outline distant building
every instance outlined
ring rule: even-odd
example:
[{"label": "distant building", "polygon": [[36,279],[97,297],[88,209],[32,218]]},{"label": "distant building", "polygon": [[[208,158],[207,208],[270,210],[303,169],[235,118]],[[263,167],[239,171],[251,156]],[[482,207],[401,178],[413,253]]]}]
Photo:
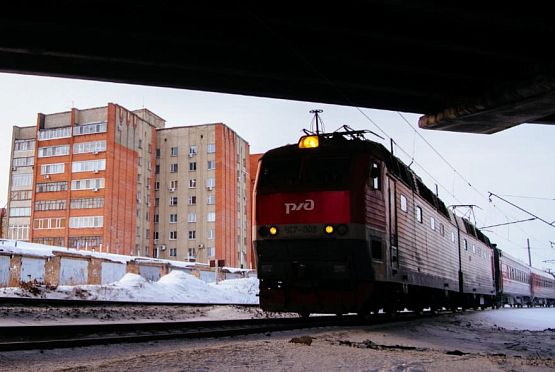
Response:
[{"label": "distant building", "polygon": [[0,238],[6,238],[7,236],[7,209],[5,208],[0,208]]},{"label": "distant building", "polygon": [[208,263],[216,259],[228,266],[250,268],[254,266],[251,243],[251,180],[249,144],[222,123],[165,128],[165,120],[146,109],[131,111],[111,103],[102,107],[51,114],[39,114],[35,127],[14,127],[9,181],[7,238],[45,244],[129,255],[138,255]]},{"label": "distant building", "polygon": [[157,152],[158,162],[157,168],[155,229],[156,255],[161,258],[206,262],[217,259],[222,261],[227,266],[249,268],[253,266],[251,251],[251,202],[249,144],[228,127],[221,123],[168,128],[158,131],[159,140]]}]

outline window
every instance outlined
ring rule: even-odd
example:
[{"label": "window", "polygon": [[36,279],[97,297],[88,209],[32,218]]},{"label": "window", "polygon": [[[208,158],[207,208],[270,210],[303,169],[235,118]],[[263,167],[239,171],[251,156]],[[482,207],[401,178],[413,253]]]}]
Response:
[{"label": "window", "polygon": [[416,220],[421,223],[423,222],[423,218],[422,211],[421,207],[417,206],[415,208],[415,212]]},{"label": "window", "polygon": [[86,142],[74,143],[73,148],[73,153],[75,154],[86,153],[95,153],[102,152],[106,151],[106,142],[105,140],[101,140],[99,141],[94,141]]},{"label": "window", "polygon": [[380,181],[380,174],[381,176],[380,168],[378,163],[373,162],[371,163],[370,172],[370,182],[369,184],[373,189],[378,190],[381,188]]},{"label": "window", "polygon": [[155,174],[159,174],[160,172],[160,165],[156,165],[155,168]]},{"label": "window", "polygon": [[210,222],[215,222],[216,218],[216,213],[214,212],[208,212],[207,215],[207,221]]},{"label": "window", "polygon": [[174,157],[178,156],[178,147],[171,147],[170,152],[172,157]]},{"label": "window", "polygon": [[160,148],[156,148],[156,158],[160,158],[161,153]]},{"label": "window", "polygon": [[98,190],[105,187],[105,179],[103,178],[94,178],[92,179],[87,179],[73,180],[71,184],[71,190]]},{"label": "window", "polygon": [[172,163],[174,164],[170,164],[170,171],[171,173],[175,173],[178,172],[178,164],[176,163]]},{"label": "window", "polygon": [[154,217],[154,223],[159,223],[159,214],[155,214]]},{"label": "window", "polygon": [[15,187],[28,187],[32,186],[32,173],[28,173],[24,174],[16,174],[12,176],[12,186]]},{"label": "window", "polygon": [[211,177],[210,177],[208,178],[207,179],[207,188],[211,189],[215,187],[215,178]]},{"label": "window", "polygon": [[159,233],[160,232],[156,231],[153,233],[153,237],[154,241],[157,241],[159,238]]},{"label": "window", "polygon": [[11,191],[10,196],[10,200],[14,201],[21,200],[30,200],[32,197],[32,191],[30,190],[23,190],[19,191]]},{"label": "window", "polygon": [[30,166],[34,165],[34,157],[21,157],[19,158],[14,158],[12,163],[12,167],[15,168],[19,167]]},{"label": "window", "polygon": [[170,214],[169,217],[169,223],[177,223],[177,214]]},{"label": "window", "polygon": [[207,250],[207,256],[210,257],[215,257],[215,247],[208,247]]},{"label": "window", "polygon": [[37,184],[36,192],[38,193],[45,192],[49,192],[66,191],[67,189],[67,182],[63,181],[62,182],[40,183]]},{"label": "window", "polygon": [[196,231],[194,230],[189,230],[188,233],[188,239],[191,240],[195,240],[196,238]]},{"label": "window", "polygon": [[216,148],[215,143],[209,143],[207,146],[207,153],[214,153],[216,152]]},{"label": "window", "polygon": [[171,257],[175,257],[177,256],[176,251],[177,253],[177,249],[175,248],[170,248],[170,255]]},{"label": "window", "polygon": [[455,233],[453,232],[451,232],[451,241],[454,242],[455,242]]},{"label": "window", "polygon": [[31,215],[31,208],[29,207],[12,207],[14,208],[10,208],[10,212],[9,216],[12,217],[27,217]]},{"label": "window", "polygon": [[463,239],[463,244],[465,251],[468,251],[468,243],[466,239]]},{"label": "window", "polygon": [[169,191],[173,191],[177,190],[178,185],[178,181],[177,180],[174,180],[170,181]]},{"label": "window", "polygon": [[434,217],[430,217],[430,225],[431,229],[435,231],[436,227],[436,225]]},{"label": "window", "polygon": [[36,237],[34,238],[33,239],[33,243],[48,245],[53,246],[57,246],[61,247],[65,246],[63,237]]},{"label": "window", "polygon": [[45,200],[41,201],[36,201],[35,204],[35,211],[59,210],[65,210],[66,208],[66,200]]},{"label": "window", "polygon": [[177,238],[177,231],[170,231],[169,234],[169,240],[176,240]]},{"label": "window", "polygon": [[8,239],[19,240],[28,240],[29,238],[29,227],[28,223],[23,225],[9,225],[8,230]]},{"label": "window", "polygon": [[69,228],[94,228],[103,227],[103,216],[83,216],[79,217],[70,217],[69,222]]},{"label": "window", "polygon": [[208,170],[214,170],[216,168],[216,164],[215,160],[208,160],[207,162],[207,166]]},{"label": "window", "polygon": [[216,195],[208,195],[207,202],[208,205],[212,205],[215,204],[216,197],[214,196]]},{"label": "window", "polygon": [[196,249],[194,248],[188,248],[188,258],[190,259],[194,259],[196,256]]},{"label": "window", "polygon": [[57,174],[64,173],[64,163],[53,163],[55,164],[51,164],[41,165],[41,173],[42,175],[53,174]]},{"label": "window", "polygon": [[445,236],[445,231],[444,226],[441,222],[439,225],[439,228],[441,236]]},{"label": "window", "polygon": [[197,146],[195,145],[191,145],[189,149],[189,155],[192,156],[196,155],[197,153]]},{"label": "window", "polygon": [[76,173],[77,172],[83,172],[92,171],[96,172],[100,170],[105,170],[106,166],[106,159],[97,159],[99,160],[80,161],[76,161],[72,162],[72,172]]},{"label": "window", "polygon": [[65,218],[43,218],[39,219],[35,219],[33,222],[33,228],[36,229],[58,229],[65,228]]},{"label": "window", "polygon": [[408,210],[407,202],[407,198],[402,194],[400,196],[400,206],[402,211],[407,212]]},{"label": "window", "polygon": [[159,190],[160,188],[160,182],[158,181],[157,180],[154,184],[154,188],[155,190]]},{"label": "window", "polygon": [[215,238],[215,230],[213,229],[208,229],[207,234],[207,239],[210,240],[214,240]]},{"label": "window", "polygon": [[41,140],[46,140],[58,138],[62,138],[71,137],[71,127],[59,127],[61,128],[46,129],[40,130],[38,134],[38,139]]},{"label": "window", "polygon": [[103,133],[107,131],[107,123],[105,122],[98,122],[94,123],[80,124],[74,127],[74,135],[82,135],[98,133]]},{"label": "window", "polygon": [[380,240],[372,240],[371,243],[371,249],[372,259],[381,261],[382,259],[383,261],[383,256],[382,241]]},{"label": "window", "polygon": [[102,236],[81,236],[77,237],[69,237],[68,243],[68,247],[73,248],[80,249],[84,249],[86,250],[92,248],[100,247],[102,244]]},{"label": "window", "polygon": [[196,162],[189,162],[189,171],[196,171],[197,167],[196,166]]},{"label": "window", "polygon": [[190,179],[189,182],[189,188],[196,188],[196,179]]},{"label": "window", "polygon": [[14,151],[27,151],[34,150],[35,146],[35,141],[30,139],[28,140],[15,140],[14,147]]},{"label": "window", "polygon": [[196,205],[196,196],[189,196],[188,199],[188,205]]},{"label": "window", "polygon": [[188,222],[193,223],[197,221],[197,217],[195,212],[191,212],[189,213],[188,214]]},{"label": "window", "polygon": [[69,145],[62,145],[60,146],[39,147],[38,149],[37,156],[40,158],[46,157],[57,156],[61,156],[68,155],[69,153]]}]

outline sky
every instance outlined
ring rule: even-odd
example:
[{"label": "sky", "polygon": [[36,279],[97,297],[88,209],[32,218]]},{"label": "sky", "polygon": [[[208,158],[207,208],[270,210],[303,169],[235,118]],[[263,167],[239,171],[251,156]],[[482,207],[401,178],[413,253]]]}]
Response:
[{"label": "sky", "polygon": [[[413,169],[430,189],[435,190],[437,183],[440,198],[448,205],[474,204],[473,212],[464,208],[458,208],[459,213],[468,217],[480,227],[527,219],[531,216],[495,196],[489,197],[491,192],[550,223],[555,221],[555,126],[525,124],[492,135],[470,134],[421,130],[417,125],[419,114],[388,111],[308,102],[292,101],[168,88],[153,87],[59,78],[0,73],[0,127],[4,134],[0,138],[0,206],[6,206],[7,196],[12,126],[35,125],[38,113],[50,114],[69,110],[73,107],[80,109],[103,106],[111,101],[131,110],[146,108],[168,121],[166,127],[222,122],[230,127],[250,143],[251,153],[260,153],[275,147],[297,142],[304,128],[310,128],[312,117],[309,110],[322,109],[321,117],[327,131],[332,131],[345,124],[355,129],[367,129],[379,134],[384,140],[370,134],[369,138],[390,148],[390,137],[395,140],[394,153]],[[528,263],[527,239],[530,240],[533,267],[555,270],[555,226],[537,220],[486,229],[484,233],[505,252]]]}]

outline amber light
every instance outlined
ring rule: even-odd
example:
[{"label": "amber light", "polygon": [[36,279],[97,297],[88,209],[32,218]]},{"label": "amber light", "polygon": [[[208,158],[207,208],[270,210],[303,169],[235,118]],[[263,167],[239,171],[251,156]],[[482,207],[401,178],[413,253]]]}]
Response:
[{"label": "amber light", "polygon": [[298,146],[300,149],[315,148],[319,147],[319,137],[316,135],[313,135],[309,136],[305,136],[301,137],[299,141]]},{"label": "amber light", "polygon": [[332,234],[334,231],[334,227],[330,225],[326,225],[325,228],[326,235],[327,234]]},{"label": "amber light", "polygon": [[278,231],[277,227],[273,226],[271,227],[270,227],[269,231],[270,235],[274,235],[273,236],[277,235]]}]

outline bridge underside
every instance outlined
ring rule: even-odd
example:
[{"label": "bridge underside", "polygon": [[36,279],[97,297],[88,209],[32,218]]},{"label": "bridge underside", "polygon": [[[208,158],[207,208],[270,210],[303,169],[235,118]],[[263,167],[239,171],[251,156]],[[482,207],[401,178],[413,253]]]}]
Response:
[{"label": "bridge underside", "polygon": [[536,4],[525,10],[521,4],[491,2],[477,5],[471,1],[455,4],[425,0],[407,1],[369,1],[355,5],[330,3],[308,11],[280,4],[275,6],[246,2],[189,6],[187,2],[150,2],[138,1],[83,1],[32,2],[24,1],[4,6],[0,16],[0,71],[88,79],[330,103],[353,106],[421,113],[421,128],[481,133],[493,133],[523,123],[555,124],[555,65],[551,57],[551,43],[555,35],[549,4]]}]

